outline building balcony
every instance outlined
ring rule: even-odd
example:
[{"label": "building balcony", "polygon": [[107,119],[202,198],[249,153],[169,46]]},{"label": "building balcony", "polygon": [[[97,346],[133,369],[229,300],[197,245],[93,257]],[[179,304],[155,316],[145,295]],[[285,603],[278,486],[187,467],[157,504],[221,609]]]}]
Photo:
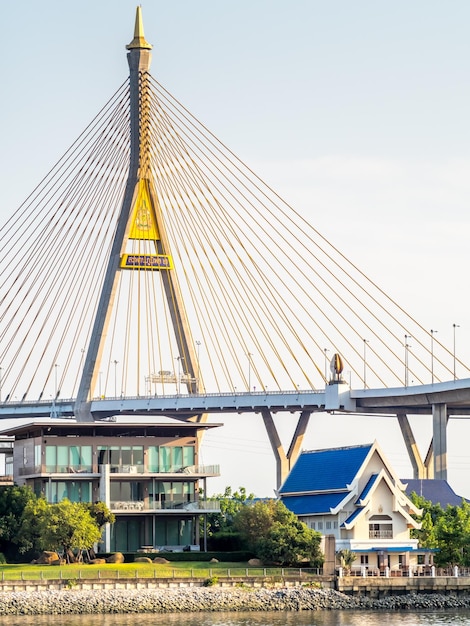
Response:
[{"label": "building balcony", "polygon": [[72,474],[100,474],[92,465],[39,465],[37,466],[26,466],[19,468],[19,475],[23,476],[30,475],[36,475],[65,474],[63,475]]},{"label": "building balcony", "polygon": [[369,539],[393,539],[393,531],[391,530],[370,530],[369,533]]},{"label": "building balcony", "polygon": [[197,514],[211,512],[215,513],[220,512],[220,502],[216,501],[192,501],[188,502],[166,501],[158,501],[153,503],[144,501],[110,501],[110,508],[114,513],[147,512],[157,512],[192,513]]},{"label": "building balcony", "polygon": [[[178,466],[163,469],[158,467],[153,466],[147,467],[143,465],[110,465],[110,473],[114,475],[119,474],[127,475],[150,476],[163,475],[167,478],[172,477],[182,479],[182,475],[189,476],[196,478],[220,476],[220,465],[194,465],[182,467]],[[19,475],[24,476],[35,476],[57,474],[69,475],[84,474],[93,474],[98,476],[100,473],[100,466],[86,465],[40,465],[36,466],[26,466],[19,468]]]}]

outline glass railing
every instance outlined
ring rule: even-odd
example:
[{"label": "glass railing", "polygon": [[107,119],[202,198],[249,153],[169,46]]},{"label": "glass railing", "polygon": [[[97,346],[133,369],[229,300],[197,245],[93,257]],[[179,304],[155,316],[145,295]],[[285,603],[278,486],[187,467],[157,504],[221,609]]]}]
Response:
[{"label": "glass railing", "polygon": [[[151,465],[147,467],[143,465],[116,465],[110,464],[110,473],[115,474],[181,474],[199,476],[220,476],[220,465],[199,465],[162,467]],[[19,469],[19,475],[25,475],[48,474],[67,474],[100,473],[100,469],[91,465],[41,465],[37,466],[26,466]]]},{"label": "glass railing", "polygon": [[174,510],[190,512],[209,511],[220,511],[220,502],[216,501],[158,501],[153,503],[146,501],[134,501],[119,500],[110,502],[111,510],[120,512],[121,511],[151,511]]}]

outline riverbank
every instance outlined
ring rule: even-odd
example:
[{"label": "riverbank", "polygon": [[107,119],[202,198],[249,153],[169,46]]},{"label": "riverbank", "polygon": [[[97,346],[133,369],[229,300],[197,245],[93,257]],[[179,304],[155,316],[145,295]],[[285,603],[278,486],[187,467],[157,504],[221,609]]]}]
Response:
[{"label": "riverbank", "polygon": [[203,588],[199,587],[173,590],[110,590],[88,591],[71,590],[32,592],[5,592],[0,594],[0,615],[44,615],[165,613],[232,611],[305,611],[332,610],[433,610],[455,608],[470,608],[470,596],[448,596],[436,594],[413,594],[376,599],[365,597],[351,597],[329,589],[296,588],[278,589],[219,588],[215,587]]}]

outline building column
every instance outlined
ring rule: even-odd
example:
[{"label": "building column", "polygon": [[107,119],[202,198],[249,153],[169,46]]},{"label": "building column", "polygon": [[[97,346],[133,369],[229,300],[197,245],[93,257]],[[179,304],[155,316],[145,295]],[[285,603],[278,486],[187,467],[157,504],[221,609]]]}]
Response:
[{"label": "building column", "polygon": [[434,468],[434,478],[437,479],[447,480],[447,404],[433,404],[432,408],[433,422],[433,446]]},{"label": "building column", "polygon": [[[106,504],[107,507],[110,508],[110,478],[109,465],[100,465],[99,497],[100,501]],[[103,552],[109,553],[111,550],[111,525],[107,522],[104,527],[102,536],[104,548]]]}]

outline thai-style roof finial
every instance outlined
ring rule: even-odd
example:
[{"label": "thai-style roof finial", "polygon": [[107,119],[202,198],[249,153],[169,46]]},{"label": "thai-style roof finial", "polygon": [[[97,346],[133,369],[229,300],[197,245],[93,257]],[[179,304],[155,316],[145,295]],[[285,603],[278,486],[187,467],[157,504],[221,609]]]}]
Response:
[{"label": "thai-style roof finial", "polygon": [[144,35],[144,32],[142,16],[142,8],[140,4],[136,10],[136,17],[135,22],[134,37],[130,44],[125,47],[129,50],[137,48],[152,50],[152,45],[147,42]]}]

